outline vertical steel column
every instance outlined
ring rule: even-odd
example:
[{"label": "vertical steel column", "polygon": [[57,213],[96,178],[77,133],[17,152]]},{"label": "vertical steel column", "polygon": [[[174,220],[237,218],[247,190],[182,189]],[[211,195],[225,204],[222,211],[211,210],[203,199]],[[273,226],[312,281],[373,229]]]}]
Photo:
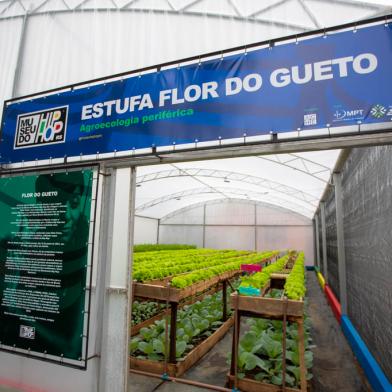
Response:
[{"label": "vertical steel column", "polygon": [[347,298],[346,275],[346,268],[345,255],[344,238],[343,215],[342,191],[341,178],[341,173],[333,173],[333,180],[335,187],[336,218],[337,245],[338,249],[338,261],[339,283],[339,291],[341,308],[342,314],[347,314]]},{"label": "vertical steel column", "polygon": [[316,236],[315,240],[316,246],[316,264],[319,269],[320,269],[320,252],[319,233],[319,220],[318,215],[316,212],[315,219],[315,236]]},{"label": "vertical steel column", "polygon": [[203,232],[202,243],[202,247],[205,248],[205,241],[206,237],[205,239],[206,225],[206,204],[204,204],[203,209]]},{"label": "vertical steel column", "polygon": [[326,283],[328,283],[328,275],[327,254],[327,249],[326,232],[325,211],[325,202],[321,202],[320,204],[321,210],[321,215],[322,235],[322,242],[323,262],[323,275]]},{"label": "vertical steel column", "polygon": [[102,204],[102,209],[106,209],[110,212],[108,226],[102,229],[107,231],[107,241],[106,258],[104,262],[106,266],[105,283],[105,296],[103,309],[97,310],[103,312],[102,345],[99,369],[99,384],[98,391],[105,391],[112,390],[123,392],[128,391],[129,355],[128,347],[129,341],[129,324],[131,309],[132,282],[131,277],[133,254],[131,250],[133,245],[134,223],[135,182],[136,176],[134,168],[119,168],[113,170],[105,186],[110,186],[108,199]]},{"label": "vertical steel column", "polygon": [[254,250],[257,252],[257,205],[255,202],[254,207],[254,242],[255,242],[254,246]]},{"label": "vertical steel column", "polygon": [[159,244],[159,237],[160,223],[160,219],[158,219],[157,232],[157,236],[156,243]]},{"label": "vertical steel column", "polygon": [[21,29],[20,37],[17,55],[17,60],[15,68],[13,83],[12,88],[12,98],[16,96],[18,90],[22,64],[25,44],[26,36],[26,29],[28,18],[28,13],[27,11],[23,17],[23,19]]}]

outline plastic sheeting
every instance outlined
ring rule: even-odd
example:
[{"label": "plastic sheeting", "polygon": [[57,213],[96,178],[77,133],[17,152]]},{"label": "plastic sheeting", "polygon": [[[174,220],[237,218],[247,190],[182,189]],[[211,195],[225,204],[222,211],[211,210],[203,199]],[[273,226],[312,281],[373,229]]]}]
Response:
[{"label": "plastic sheeting", "polygon": [[[347,287],[348,315],[357,330],[388,377],[392,380],[392,353],[391,349],[392,335],[392,287],[391,283],[392,271],[391,249],[392,243],[392,146],[387,146],[368,148],[354,149],[345,164],[342,172],[343,204]],[[330,229],[328,237],[328,246],[330,256],[328,262],[330,281],[333,288],[334,284],[336,263],[333,252],[335,245],[334,231]],[[333,211],[330,201],[330,211]]]},{"label": "plastic sheeting", "polygon": [[340,299],[339,286],[338,259],[336,224],[336,213],[335,198],[334,189],[332,188],[329,193],[325,202],[326,235],[327,247],[327,257],[328,279],[328,283],[337,298]]}]

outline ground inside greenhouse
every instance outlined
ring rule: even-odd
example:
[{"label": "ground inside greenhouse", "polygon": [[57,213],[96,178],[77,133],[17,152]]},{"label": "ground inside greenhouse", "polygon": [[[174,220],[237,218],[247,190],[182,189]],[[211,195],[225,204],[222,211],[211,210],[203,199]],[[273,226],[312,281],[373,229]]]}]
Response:
[{"label": "ground inside greenhouse", "polygon": [[[372,390],[368,384],[332,312],[318,283],[316,276],[313,271],[307,271],[307,279],[308,313],[312,322],[311,334],[313,339],[313,343],[316,347],[312,350],[314,354],[313,372],[313,379],[311,385],[313,392],[371,392]],[[227,354],[231,351],[232,329],[214,348],[195,365],[182,376],[183,378],[219,386],[225,386],[227,373],[230,366],[226,364]],[[129,392],[192,392],[207,391],[207,389],[173,382],[162,382],[158,379],[132,374]]]},{"label": "ground inside greenhouse", "polygon": [[[314,272],[310,271],[307,275],[308,303],[308,312],[312,322],[312,333],[313,342],[316,346],[313,350],[314,356],[312,388],[312,392],[371,392],[363,374],[342,332],[327,303],[323,293],[319,286]],[[227,355],[231,348],[232,331],[230,331],[213,349],[192,368],[184,374],[183,378],[224,387],[226,381],[226,376],[229,367],[226,362]],[[160,379],[131,374],[130,387],[129,392],[195,392],[206,391],[207,389],[171,382],[161,382]],[[0,392],[19,392],[16,390],[0,386]]]}]

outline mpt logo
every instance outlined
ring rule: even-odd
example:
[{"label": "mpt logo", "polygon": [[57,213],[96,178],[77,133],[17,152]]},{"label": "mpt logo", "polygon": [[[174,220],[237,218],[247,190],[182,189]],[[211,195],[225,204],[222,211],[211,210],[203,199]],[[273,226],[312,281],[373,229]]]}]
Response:
[{"label": "mpt logo", "polygon": [[335,111],[334,116],[334,120],[332,121],[341,121],[356,120],[363,119],[364,117],[364,110],[362,109],[348,110],[339,109]]},{"label": "mpt logo", "polygon": [[21,115],[18,116],[14,145],[14,149],[40,146],[50,144],[63,143],[65,140],[67,120],[68,106],[37,112],[34,112]]}]

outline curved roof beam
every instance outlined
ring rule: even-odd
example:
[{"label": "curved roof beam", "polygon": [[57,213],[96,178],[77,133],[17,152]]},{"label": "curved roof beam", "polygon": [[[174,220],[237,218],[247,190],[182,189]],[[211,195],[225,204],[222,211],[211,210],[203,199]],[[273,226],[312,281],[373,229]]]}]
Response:
[{"label": "curved roof beam", "polygon": [[[160,218],[161,223],[165,220],[180,214],[201,206],[208,205],[212,205],[223,202],[221,198],[216,198],[218,199],[214,199],[201,202],[197,202],[181,208],[169,213],[166,215]],[[253,205],[272,207],[281,210],[287,210],[286,208],[269,203],[261,201],[256,200],[252,200],[237,198],[229,198],[223,201],[234,202]],[[302,219],[304,216],[291,210],[288,212],[301,215]]]},{"label": "curved roof beam", "polygon": [[175,169],[151,173],[137,177],[136,182],[139,185],[145,182],[153,181],[167,178],[184,176],[195,177],[204,177],[225,179],[224,182],[237,181],[269,189],[275,192],[281,193],[313,206],[317,206],[318,198],[299,189],[263,178],[240,173],[221,170],[194,168],[177,168]]},{"label": "curved roof beam", "polygon": [[[203,188],[196,188],[170,194],[154,199],[151,201],[140,205],[136,207],[135,211],[138,212],[148,209],[160,204],[171,201],[202,194],[214,194],[218,191],[227,195],[231,195],[242,196],[248,200],[261,201],[267,201],[272,204],[292,210],[307,217],[312,217],[314,212],[315,208],[311,209],[291,201],[284,199],[278,198],[274,195],[268,196],[269,192],[257,192],[235,188],[221,187],[213,189],[207,187]],[[260,200],[261,197],[264,200]]]},{"label": "curved roof beam", "polygon": [[258,156],[256,158],[262,159],[290,168],[294,170],[299,171],[316,179],[326,184],[329,182],[322,177],[327,173],[327,178],[329,179],[331,175],[331,168],[306,158],[304,158],[298,155],[289,153],[289,154],[272,155]]},{"label": "curved roof beam", "polygon": [[[45,0],[36,5],[36,7],[28,12],[29,16],[44,14],[49,15],[67,13],[75,14],[75,12],[85,13],[88,12],[102,12],[106,13],[111,11],[116,12],[129,12],[149,14],[151,13],[156,14],[187,15],[201,17],[207,17],[215,19],[223,19],[230,20],[245,21],[249,23],[262,25],[271,27],[286,28],[290,28],[299,33],[304,32],[310,29],[306,26],[292,22],[287,22],[271,21],[267,19],[260,19],[250,18],[246,16],[230,15],[207,12],[202,12],[187,10],[173,10],[169,5],[167,9],[157,9],[145,7],[135,8],[130,8],[134,1],[120,7],[112,1],[113,7],[103,6],[102,7],[89,0],[83,0],[73,8],[70,8],[68,4],[64,2],[64,6],[57,9],[46,10],[42,8],[47,4],[50,4],[53,0]],[[7,12],[15,2],[22,4],[20,0],[5,0],[7,7],[0,12],[0,19],[10,19],[19,18],[25,15],[26,10],[7,16]]]}]

